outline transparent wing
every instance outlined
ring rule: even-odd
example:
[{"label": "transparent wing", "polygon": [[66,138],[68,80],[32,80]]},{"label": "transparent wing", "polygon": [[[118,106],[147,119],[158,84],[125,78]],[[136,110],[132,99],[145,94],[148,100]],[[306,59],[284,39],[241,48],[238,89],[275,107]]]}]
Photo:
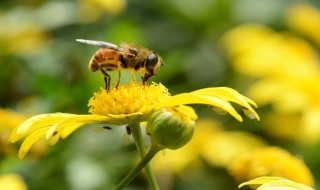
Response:
[{"label": "transparent wing", "polygon": [[119,47],[116,45],[111,43],[100,41],[89,40],[81,39],[76,39],[77,42],[83,43],[96,46],[104,48],[112,49],[115,50],[120,51]]}]

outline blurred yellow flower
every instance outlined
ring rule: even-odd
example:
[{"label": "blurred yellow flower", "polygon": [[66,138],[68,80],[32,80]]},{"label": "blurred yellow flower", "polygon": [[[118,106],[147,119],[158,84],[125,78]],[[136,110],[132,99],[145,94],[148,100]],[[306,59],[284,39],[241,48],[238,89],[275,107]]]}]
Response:
[{"label": "blurred yellow flower", "polygon": [[4,175],[0,175],[0,189],[3,190],[27,190],[27,186],[26,185],[20,176],[19,176],[15,174],[2,174]]},{"label": "blurred yellow flower", "polygon": [[243,183],[239,185],[239,188],[244,187],[242,186],[248,185],[254,189],[263,190],[308,190],[314,190],[314,189],[305,185],[279,177],[273,177],[266,176],[262,177],[259,177]]},{"label": "blurred yellow flower", "polygon": [[239,72],[243,74],[255,77],[279,77],[279,79],[290,77],[294,78],[305,77],[314,77],[319,75],[319,61],[317,51],[305,41],[287,33],[278,33],[265,26],[257,24],[247,24],[238,27],[226,33],[222,39],[223,44],[231,57],[233,67]]},{"label": "blurred yellow flower", "polygon": [[230,174],[235,177],[236,181],[242,182],[253,179],[257,177],[264,176],[275,176],[282,177],[310,186],[314,186],[314,180],[312,174],[308,168],[301,159],[292,155],[287,151],[283,149],[275,147],[265,147],[267,148],[262,148],[245,155],[239,157],[230,165],[229,170]]},{"label": "blurred yellow flower", "polygon": [[289,10],[286,17],[286,20],[288,24],[292,29],[297,31],[309,37],[319,45],[320,45],[320,10],[310,5],[306,4],[300,4],[292,7]]},{"label": "blurred yellow flower", "polygon": [[260,138],[249,133],[237,131],[229,131],[227,132],[223,132],[215,134],[212,134],[209,138],[205,140],[206,142],[202,144],[201,150],[201,154],[208,162],[214,166],[224,167],[228,167],[237,158],[241,155],[249,153],[253,151],[266,145],[266,143]]},{"label": "blurred yellow flower", "polygon": [[[0,155],[6,155],[12,153],[16,153],[17,150],[15,146],[8,142],[8,139],[12,130],[22,123],[28,118],[26,115],[20,114],[8,109],[0,109]],[[43,155],[46,151],[45,145],[38,143],[31,150],[33,154],[39,156]]]},{"label": "blurred yellow flower", "polygon": [[[111,88],[109,92],[102,88],[100,93],[95,93],[89,102],[90,111],[93,115],[79,115],[64,113],[57,113],[37,115],[29,119],[12,131],[9,141],[14,142],[26,137],[19,151],[19,157],[23,158],[30,148],[32,144],[44,136],[54,144],[60,137],[65,138],[77,129],[86,124],[108,124],[121,125],[145,122],[153,111],[163,108],[167,108],[179,106],[186,104],[204,104],[222,109],[229,113],[241,122],[242,118],[233,107],[230,102],[236,103],[251,113],[253,117],[259,120],[259,117],[250,105],[256,106],[256,104],[251,100],[232,89],[223,87],[217,88],[206,88],[188,93],[184,93],[173,96],[169,94],[167,89],[163,85],[154,83],[146,86],[139,83],[132,82],[130,85],[124,85],[117,88]],[[184,112],[191,118],[195,120],[196,116],[192,109],[184,109],[190,111]]]},{"label": "blurred yellow flower", "polygon": [[14,128],[20,124],[25,120],[27,119],[27,116],[25,116],[21,114],[19,114],[11,110],[7,109],[1,109],[0,107],[0,128],[1,134],[11,131]]},{"label": "blurred yellow flower", "polygon": [[0,27],[0,54],[26,55],[38,52],[42,50],[47,46],[49,38],[48,32],[43,29],[40,25],[33,22],[34,21],[29,21],[21,22],[21,20],[13,19],[10,17],[14,17],[8,12],[0,15],[0,25],[3,27]]},{"label": "blurred yellow flower", "polygon": [[25,116],[20,115],[10,110],[2,109],[0,109],[0,148],[0,155],[4,155],[10,153],[10,152],[14,152],[14,148],[8,141],[9,136],[12,129],[13,129],[27,119],[27,117]]},{"label": "blurred yellow flower", "polygon": [[[264,26],[255,24],[248,24],[236,28],[225,35],[222,40],[231,58],[233,67],[240,73],[259,79],[250,86],[247,94],[254,99],[261,106],[272,104],[275,112],[268,114],[268,119],[264,119],[263,125],[268,125],[264,128],[273,135],[291,137],[300,141],[312,143],[320,140],[320,118],[317,116],[320,112],[320,89],[318,84],[320,80],[320,65],[319,56],[316,51],[311,45],[299,38],[285,33],[276,32]],[[290,122],[293,120],[284,120],[287,118],[295,118],[296,123]],[[286,133],[281,132],[286,131]]]},{"label": "blurred yellow flower", "polygon": [[80,7],[79,12],[79,14],[81,21],[86,22],[92,22],[100,18],[104,13],[108,13],[112,15],[117,15],[121,13],[126,9],[127,5],[127,1],[125,0],[79,0]]}]

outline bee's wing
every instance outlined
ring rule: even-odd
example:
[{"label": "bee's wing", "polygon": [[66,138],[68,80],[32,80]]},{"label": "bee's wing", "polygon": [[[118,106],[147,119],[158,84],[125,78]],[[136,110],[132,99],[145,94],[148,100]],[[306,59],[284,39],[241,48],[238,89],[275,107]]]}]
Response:
[{"label": "bee's wing", "polygon": [[91,45],[97,46],[99,47],[111,49],[119,51],[121,51],[121,49],[116,45],[111,43],[100,41],[89,40],[81,39],[76,39],[77,42],[84,43]]}]

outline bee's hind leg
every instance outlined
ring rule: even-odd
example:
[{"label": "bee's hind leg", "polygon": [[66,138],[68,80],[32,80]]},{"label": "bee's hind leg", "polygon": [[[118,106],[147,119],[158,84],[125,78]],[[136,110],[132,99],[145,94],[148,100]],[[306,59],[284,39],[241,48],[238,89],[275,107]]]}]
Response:
[{"label": "bee's hind leg", "polygon": [[106,84],[105,88],[108,92],[110,89],[110,81],[111,77],[105,76],[104,75],[105,86]]},{"label": "bee's hind leg", "polygon": [[110,89],[110,83],[111,77],[105,70],[101,69],[100,69],[104,76],[105,86],[106,84],[105,88],[108,92]]}]

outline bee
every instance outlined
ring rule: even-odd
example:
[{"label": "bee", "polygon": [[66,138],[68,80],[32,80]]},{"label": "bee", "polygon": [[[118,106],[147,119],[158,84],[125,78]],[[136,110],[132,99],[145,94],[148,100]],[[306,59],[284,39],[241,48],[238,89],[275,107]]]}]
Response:
[{"label": "bee", "polygon": [[144,85],[147,83],[148,79],[155,75],[163,64],[162,58],[158,54],[143,47],[134,44],[126,43],[122,43],[118,46],[114,44],[108,42],[88,40],[81,39],[77,39],[76,41],[87,44],[96,46],[101,47],[92,57],[89,63],[89,69],[94,72],[100,70],[104,76],[105,85],[106,90],[110,90],[110,83],[111,77],[107,72],[109,71],[118,70],[119,76],[115,86],[117,88],[119,84],[121,76],[121,70],[131,70],[133,74],[133,72],[138,72],[141,78]]}]

